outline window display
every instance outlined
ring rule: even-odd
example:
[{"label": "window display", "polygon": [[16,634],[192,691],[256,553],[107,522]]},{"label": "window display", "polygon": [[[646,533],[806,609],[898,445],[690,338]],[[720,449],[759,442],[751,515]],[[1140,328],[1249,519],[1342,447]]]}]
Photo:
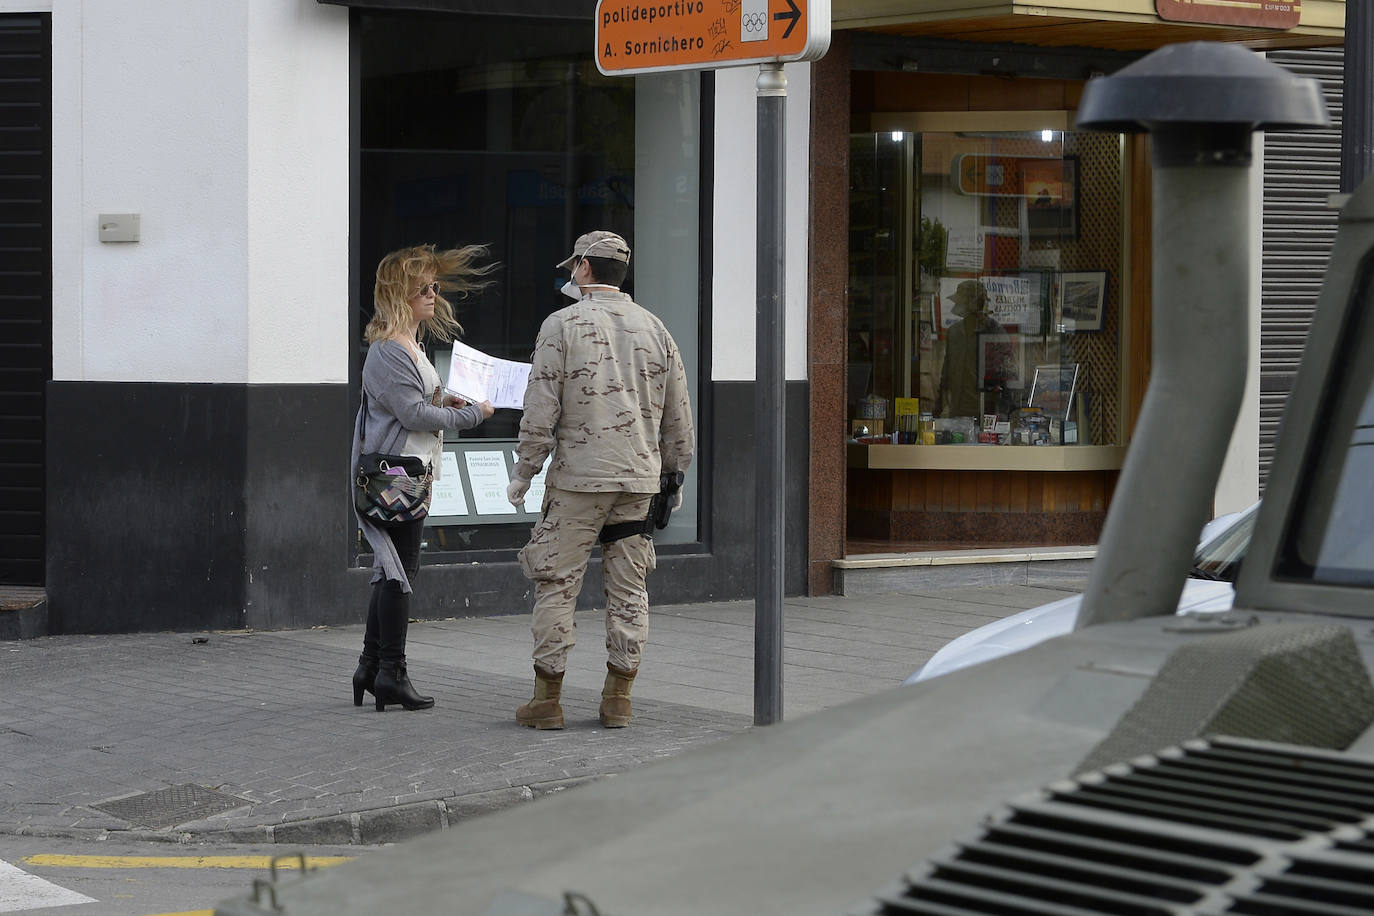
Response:
[{"label": "window display", "polygon": [[[1124,444],[1121,277],[1122,273],[1121,142],[1116,134],[1048,130],[1029,132],[891,132],[855,135],[851,143],[849,395],[852,440],[872,444],[946,445],[1114,446]],[[917,421],[898,416],[897,400],[917,403],[903,412]]]}]

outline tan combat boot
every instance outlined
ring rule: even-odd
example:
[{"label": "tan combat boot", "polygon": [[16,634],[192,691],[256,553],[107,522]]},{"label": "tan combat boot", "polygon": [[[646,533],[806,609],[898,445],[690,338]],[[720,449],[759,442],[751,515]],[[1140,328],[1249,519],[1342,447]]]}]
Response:
[{"label": "tan combat boot", "polygon": [[530,702],[518,708],[516,712],[517,723],[537,729],[564,729],[564,719],[560,701],[563,672],[553,675],[548,674],[535,666],[535,680],[534,695]]},{"label": "tan combat boot", "polygon": [[610,728],[626,727],[631,719],[631,688],[637,671],[619,669],[607,662],[608,672],[603,689],[599,713],[600,722],[603,727]]}]

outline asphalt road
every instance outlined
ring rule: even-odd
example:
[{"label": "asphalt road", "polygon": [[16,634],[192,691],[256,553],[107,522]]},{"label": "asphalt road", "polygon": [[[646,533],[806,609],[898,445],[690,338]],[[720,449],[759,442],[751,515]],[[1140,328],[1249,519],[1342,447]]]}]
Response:
[{"label": "asphalt road", "polygon": [[289,854],[279,845],[139,843],[114,840],[97,841],[62,838],[0,836],[0,913],[40,912],[44,916],[211,916],[215,902],[250,892],[255,879],[271,879],[270,861],[278,855],[278,869],[294,871],[300,866],[296,853],[304,853],[311,864],[320,866],[368,855],[381,847],[300,847]]}]

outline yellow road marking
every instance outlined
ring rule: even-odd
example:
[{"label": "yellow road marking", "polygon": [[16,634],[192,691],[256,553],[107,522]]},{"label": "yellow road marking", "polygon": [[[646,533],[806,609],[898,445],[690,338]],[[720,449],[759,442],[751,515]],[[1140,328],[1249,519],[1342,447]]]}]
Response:
[{"label": "yellow road marking", "polygon": [[[278,870],[297,870],[302,860],[296,856],[119,856],[47,854],[25,856],[22,860],[27,865],[43,867],[104,868],[108,869],[173,868],[259,869],[268,870],[275,857]],[[307,867],[328,867],[350,861],[355,857],[333,856],[307,856]]]}]

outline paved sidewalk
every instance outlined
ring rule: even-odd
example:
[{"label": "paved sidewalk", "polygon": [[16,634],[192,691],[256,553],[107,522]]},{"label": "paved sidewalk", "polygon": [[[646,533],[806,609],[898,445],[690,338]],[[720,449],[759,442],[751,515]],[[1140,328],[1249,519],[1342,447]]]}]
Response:
[{"label": "paved sidewalk", "polygon": [[[600,612],[578,612],[582,644],[574,649],[564,689],[565,731],[536,731],[517,726],[512,713],[532,692],[528,615],[415,622],[410,628],[409,667],[417,688],[436,697],[436,708],[420,712],[352,706],[350,680],[361,639],[361,626],[273,632],[225,632],[55,637],[0,643],[0,680],[7,701],[0,710],[0,833],[141,838],[187,842],[376,843],[400,840],[482,813],[681,753],[753,727],[753,603],[733,602],[654,607],[642,672],[635,685],[635,721],[628,729],[602,730],[596,716],[605,663]],[[1053,587],[1001,586],[857,597],[796,598],[785,601],[784,710],[788,719],[896,686],[944,643],[976,626],[1071,593]],[[193,808],[208,788],[224,795],[226,810],[208,815]],[[147,803],[124,817],[93,807],[123,798]]]}]

